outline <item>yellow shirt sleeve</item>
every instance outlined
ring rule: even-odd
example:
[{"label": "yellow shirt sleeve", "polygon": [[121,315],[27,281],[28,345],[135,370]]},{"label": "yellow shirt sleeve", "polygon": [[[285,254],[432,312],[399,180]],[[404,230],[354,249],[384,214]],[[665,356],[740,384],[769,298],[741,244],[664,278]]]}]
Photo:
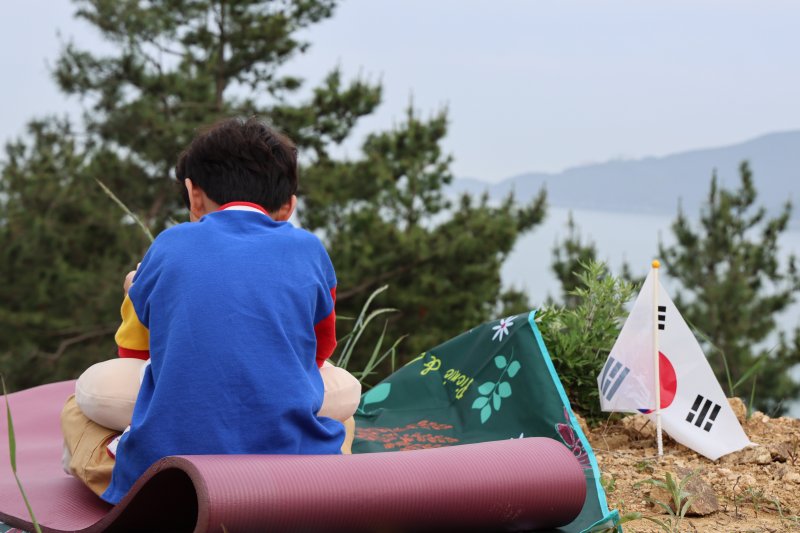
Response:
[{"label": "yellow shirt sleeve", "polygon": [[137,315],[131,300],[126,293],[126,295],[121,307],[122,322],[115,336],[115,340],[118,346],[118,353],[120,357],[132,357],[140,359],[149,359],[149,331],[140,321]]}]

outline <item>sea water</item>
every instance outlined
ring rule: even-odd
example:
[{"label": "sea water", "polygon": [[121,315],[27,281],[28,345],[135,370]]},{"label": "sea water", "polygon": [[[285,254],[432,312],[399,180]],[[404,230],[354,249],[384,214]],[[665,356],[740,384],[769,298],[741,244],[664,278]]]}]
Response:
[{"label": "sea water", "polygon": [[[647,274],[653,259],[658,259],[658,246],[661,241],[666,247],[674,244],[675,240],[670,227],[674,220],[674,216],[581,210],[572,210],[551,206],[544,222],[519,239],[504,265],[501,273],[504,285],[522,290],[528,294],[532,306],[536,307],[543,304],[549,296],[560,298],[561,287],[551,267],[554,245],[568,237],[567,222],[570,211],[584,243],[590,241],[594,243],[598,252],[598,258],[606,262],[615,274],[620,273],[623,263],[627,263],[635,276],[643,276]],[[800,229],[795,225],[785,232],[779,240],[779,254],[784,270],[789,254],[800,255]],[[790,336],[796,327],[800,326],[800,302],[795,302],[791,307],[776,317],[778,327]],[[680,286],[676,281],[670,278],[667,270],[662,268],[660,278],[670,296],[674,297]],[[792,416],[800,417],[800,401],[794,401],[789,411]],[[793,372],[795,379],[800,380],[800,368],[795,368]],[[766,341],[774,343],[776,335]],[[700,225],[694,222],[694,229]]]}]

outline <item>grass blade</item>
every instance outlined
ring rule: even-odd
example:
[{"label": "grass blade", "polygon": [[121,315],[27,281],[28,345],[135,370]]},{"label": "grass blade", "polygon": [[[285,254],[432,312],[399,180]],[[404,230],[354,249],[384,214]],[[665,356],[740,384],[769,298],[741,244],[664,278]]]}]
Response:
[{"label": "grass blade", "polygon": [[[350,331],[337,341],[341,347],[335,365],[346,370],[364,333],[372,321],[385,314],[397,312],[394,308],[382,308],[370,312],[370,306],[376,297],[387,289],[389,285],[384,285],[373,292],[362,307]],[[361,370],[351,373],[357,377],[364,387],[370,388],[368,384],[363,381],[374,373],[375,369],[384,362],[387,358],[391,358],[392,373],[395,369],[395,362],[397,347],[407,335],[403,335],[393,343],[391,347],[382,352],[389,322],[387,320],[380,335],[372,349],[368,359]]]},{"label": "grass blade", "polygon": [[753,379],[753,381],[750,398],[747,408],[747,414],[746,419],[749,420],[752,415],[754,411],[754,404],[756,388],[757,380],[757,374]]},{"label": "grass blade", "polygon": [[362,323],[358,324],[354,331],[358,330],[355,335],[348,344],[350,350],[347,354],[347,358],[343,366],[344,369],[346,365],[348,363],[353,352],[353,349],[358,342],[365,331],[366,331],[367,327],[374,319],[383,314],[396,312],[398,310],[391,308],[387,308],[381,309],[372,312]]},{"label": "grass blade", "polygon": [[129,216],[137,223],[148,238],[153,243],[154,238],[148,227],[142,222],[140,218],[133,213],[105,184],[98,179],[95,180],[105,193],[109,197]]},{"label": "grass blade", "polygon": [[378,364],[376,361],[378,359],[380,350],[383,344],[388,326],[388,320],[384,322],[384,326],[381,334],[375,345],[372,353],[361,374],[359,381],[363,381],[364,378],[369,375],[374,367]]},{"label": "grass blade", "polygon": [[399,345],[408,335],[403,335],[396,340],[391,347],[378,357],[373,356],[367,364],[361,374],[359,378],[361,382],[371,374],[373,370],[379,366],[387,357],[392,356],[392,372],[394,372],[394,359],[396,355],[397,348]]},{"label": "grass blade", "polygon": [[336,365],[346,369],[348,363],[354,347],[357,341],[358,332],[362,331],[365,326],[364,321],[365,316],[374,298],[381,293],[388,289],[388,285],[384,285],[373,292],[367,300],[358,316],[351,332],[345,337],[347,340]]},{"label": "grass blade", "polygon": [[763,353],[754,363],[740,378],[734,385],[734,388],[737,388],[748,380],[755,372],[759,370],[761,365],[766,359],[766,353]]},{"label": "grass blade", "polygon": [[362,335],[372,320],[383,314],[396,312],[396,309],[390,308],[379,309],[369,314],[366,319],[363,319],[363,314],[367,309],[366,304],[359,319],[353,329],[354,334],[346,343],[338,362],[337,366],[346,369],[352,355],[355,347],[358,343]]},{"label": "grass blade", "polygon": [[37,533],[41,533],[41,529],[35,517],[31,506],[27,497],[20,479],[17,474],[16,453],[16,440],[13,425],[13,421],[4,378],[0,374],[0,381],[2,384],[3,395],[6,406],[10,461],[14,476],[26,506],[32,522]]}]

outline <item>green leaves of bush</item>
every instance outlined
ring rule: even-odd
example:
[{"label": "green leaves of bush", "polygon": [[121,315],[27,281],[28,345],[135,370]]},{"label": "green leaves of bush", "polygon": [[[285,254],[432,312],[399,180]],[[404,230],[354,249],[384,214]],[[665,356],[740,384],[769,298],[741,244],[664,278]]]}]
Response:
[{"label": "green leaves of bush", "polygon": [[597,377],[620,331],[627,313],[625,306],[634,296],[636,289],[633,284],[611,274],[604,263],[593,261],[588,263],[580,263],[581,271],[576,273],[580,284],[569,293],[574,297],[575,307],[569,308],[555,306],[545,307],[537,316],[536,320],[557,371],[570,399],[573,409],[580,412],[590,421],[595,420],[600,416]]}]

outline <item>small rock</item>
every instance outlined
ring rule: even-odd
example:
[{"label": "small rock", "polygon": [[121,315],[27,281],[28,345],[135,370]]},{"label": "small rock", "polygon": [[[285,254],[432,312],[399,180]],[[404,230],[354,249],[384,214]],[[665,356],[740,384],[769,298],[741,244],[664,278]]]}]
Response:
[{"label": "small rock", "polygon": [[[715,492],[711,485],[701,478],[699,475],[695,474],[686,484],[684,488],[686,492],[695,497],[686,514],[688,516],[707,516],[720,510],[719,502]],[[652,486],[646,494],[651,501],[647,502],[653,509],[661,514],[666,514],[666,510],[659,505],[653,503],[653,501],[658,501],[669,505],[675,513],[676,511],[672,495],[665,490],[659,487]],[[677,483],[691,473],[691,470],[678,468],[676,473],[671,474]]]},{"label": "small rock", "polygon": [[597,437],[596,441],[593,445],[596,449],[605,450],[615,450],[622,449],[628,446],[629,440],[628,436],[624,434],[612,434],[612,435]]},{"label": "small rock", "polygon": [[794,472],[788,472],[782,478],[784,482],[790,482],[798,484],[800,484],[800,473]]},{"label": "small rock", "polygon": [[731,473],[726,475],[725,477],[729,485],[730,484],[734,484],[740,476],[741,475],[732,472]]},{"label": "small rock", "polygon": [[789,467],[784,464],[779,464],[774,470],[771,477],[775,480],[782,480],[790,471]]},{"label": "small rock", "polygon": [[622,419],[621,423],[625,431],[632,440],[638,440],[651,439],[655,438],[655,426],[646,415],[636,414]]},{"label": "small rock", "polygon": [[743,475],[737,476],[738,480],[738,486],[741,488],[755,487],[757,485],[757,481],[755,477],[749,474],[741,474]]},{"label": "small rock", "polygon": [[761,465],[770,464],[772,461],[772,455],[769,449],[763,446],[751,446],[724,456],[720,460],[720,464],[757,464]]},{"label": "small rock", "polygon": [[790,460],[793,453],[793,449],[790,443],[784,442],[782,443],[774,444],[769,447],[773,462],[779,462],[784,463]]},{"label": "small rock", "polygon": [[747,409],[744,403],[741,399],[742,398],[734,397],[732,398],[728,398],[728,401],[738,421],[742,424],[746,423],[747,413]]},{"label": "small rock", "polygon": [[[687,512],[687,516],[706,516],[719,510],[719,502],[715,492],[710,484],[696,473],[687,483],[685,487],[687,491],[695,497]],[[678,468],[678,473],[683,479],[692,472],[691,470]]]},{"label": "small rock", "polygon": [[669,505],[670,508],[674,508],[672,497],[666,490],[659,487],[652,486],[645,494],[646,497],[645,504],[655,512],[662,514],[667,514],[667,510],[660,505],[659,505],[654,502],[661,502]]}]

